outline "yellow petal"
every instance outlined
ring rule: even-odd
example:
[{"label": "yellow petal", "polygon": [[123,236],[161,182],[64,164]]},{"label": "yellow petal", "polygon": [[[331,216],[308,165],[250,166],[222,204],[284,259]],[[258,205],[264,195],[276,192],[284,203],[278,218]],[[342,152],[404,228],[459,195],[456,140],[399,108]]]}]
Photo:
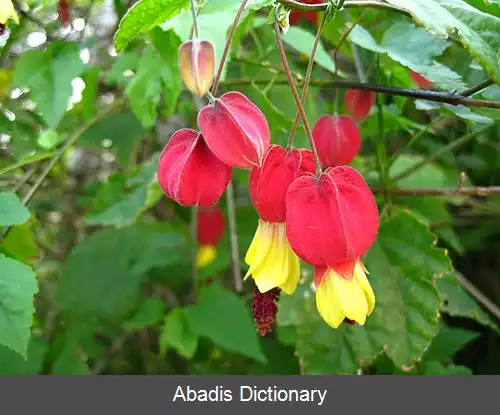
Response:
[{"label": "yellow petal", "polygon": [[331,270],[323,277],[316,291],[316,304],[319,314],[328,325],[335,329],[344,321],[345,316],[339,296],[339,293],[335,286],[333,279],[337,277],[331,275]]},{"label": "yellow petal", "polygon": [[356,321],[359,325],[364,325],[368,311],[368,304],[364,292],[358,282],[354,279],[349,281],[339,276],[336,276],[331,278],[334,282],[335,288],[338,292],[338,296],[341,303],[341,306],[345,315],[348,319]]},{"label": "yellow petal", "polygon": [[11,0],[0,0],[0,24],[4,24],[5,25],[9,19],[10,18],[16,22],[17,23],[19,23],[19,19],[17,14],[14,8],[13,4]]},{"label": "yellow petal", "polygon": [[279,287],[287,294],[293,293],[299,280],[300,266],[298,258],[292,250],[286,236],[286,228],[284,223],[271,223],[263,221],[259,221],[259,226],[245,258],[245,262],[250,266],[245,278],[251,275],[260,292],[264,293],[274,288]]},{"label": "yellow petal", "polygon": [[196,265],[198,268],[202,268],[213,262],[216,257],[216,247],[212,245],[200,245],[199,249],[198,250],[196,261]]},{"label": "yellow petal", "polygon": [[368,310],[367,315],[369,316],[373,311],[375,304],[375,295],[371,286],[366,276],[367,272],[363,264],[358,261],[356,264],[354,271],[354,278],[360,286],[364,293],[368,306]]}]

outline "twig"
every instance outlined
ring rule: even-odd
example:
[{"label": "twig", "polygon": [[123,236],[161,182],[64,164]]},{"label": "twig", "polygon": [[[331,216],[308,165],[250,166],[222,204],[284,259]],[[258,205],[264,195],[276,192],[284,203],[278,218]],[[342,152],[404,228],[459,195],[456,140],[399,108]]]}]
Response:
[{"label": "twig", "polygon": [[[476,187],[446,188],[417,188],[413,189],[401,188],[394,188],[390,189],[390,193],[395,196],[457,196],[461,195],[472,196],[483,196],[500,195],[500,186],[483,187],[480,186]],[[374,188],[372,190],[374,194],[384,194],[384,189],[380,188]]]},{"label": "twig", "polygon": [[[406,10],[381,1],[374,0],[370,1],[360,0],[349,0],[344,3],[343,7],[346,8],[368,8],[366,7],[380,8],[397,12],[405,14],[410,14]],[[277,0],[291,10],[306,11],[312,12],[317,10],[317,12],[326,10],[331,3],[326,2],[318,4],[308,4],[293,0]]]},{"label": "twig", "polygon": [[466,90],[461,93],[462,96],[470,96],[494,84],[494,82],[492,79],[488,78],[482,82]]},{"label": "twig", "polygon": [[275,29],[276,39],[278,44],[283,65],[287,75],[289,85],[291,90],[300,114],[304,125],[314,159],[315,162],[316,172],[319,177],[322,171],[320,162],[314,141],[312,136],[312,132],[309,124],[295,84],[293,80],[293,77],[289,67],[280,33],[280,29],[277,19],[274,23]]},{"label": "twig", "polygon": [[235,290],[237,292],[243,291],[243,281],[241,273],[241,269],[239,252],[237,226],[235,210],[235,199],[233,181],[231,180],[228,185],[226,193],[229,228],[231,247],[233,270],[233,275]]},{"label": "twig", "polygon": [[232,41],[234,37],[238,23],[244,10],[248,0],[243,0],[239,9],[235,17],[229,36],[227,37],[225,46],[218,69],[211,92],[213,96],[216,96],[217,91],[224,66],[224,64],[230,49]]},{"label": "twig", "polygon": [[[310,86],[325,88],[334,88],[353,89],[369,91],[390,95],[403,96],[426,100],[436,102],[446,103],[452,105],[460,105],[500,109],[500,102],[468,98],[458,94],[436,91],[420,90],[404,88],[399,88],[381,85],[377,85],[344,80],[311,80]],[[271,81],[268,79],[238,79],[234,80],[223,81],[223,85],[227,87],[250,84],[262,85],[266,85]],[[274,84],[280,85],[287,84],[287,80],[277,79]],[[302,85],[298,82],[298,86]]]}]

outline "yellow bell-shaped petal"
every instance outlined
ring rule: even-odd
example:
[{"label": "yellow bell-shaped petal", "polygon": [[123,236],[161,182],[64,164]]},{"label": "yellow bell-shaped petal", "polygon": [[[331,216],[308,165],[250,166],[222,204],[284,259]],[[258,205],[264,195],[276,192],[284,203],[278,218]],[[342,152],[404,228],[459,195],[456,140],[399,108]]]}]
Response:
[{"label": "yellow bell-shaped petal", "polygon": [[213,262],[216,257],[217,254],[216,247],[212,245],[200,245],[198,251],[196,260],[196,264],[197,268],[202,268],[208,265]]},{"label": "yellow bell-shaped petal", "polygon": [[17,23],[19,23],[19,19],[14,7],[14,6],[11,0],[0,0],[0,24],[1,24],[5,25],[9,19],[13,20]]}]

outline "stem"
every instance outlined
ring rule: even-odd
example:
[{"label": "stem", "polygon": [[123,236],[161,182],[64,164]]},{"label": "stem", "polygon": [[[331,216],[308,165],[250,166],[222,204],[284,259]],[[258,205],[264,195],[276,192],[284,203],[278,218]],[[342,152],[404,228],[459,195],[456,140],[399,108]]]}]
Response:
[{"label": "stem", "polygon": [[[321,37],[321,33],[327,18],[327,13],[325,12],[318,27],[316,36],[313,45],[305,76],[301,98],[301,104],[304,105],[306,101],[309,84],[311,79],[312,69],[314,65],[314,59],[318,44]],[[300,113],[301,112],[297,111],[294,122],[292,126],[286,147],[287,152],[291,150],[295,133],[297,129],[300,117]]]},{"label": "stem", "polygon": [[[344,2],[344,8],[367,8],[365,7],[381,8],[405,14],[410,14],[405,10],[387,3],[375,0],[370,1],[360,0],[350,0]],[[331,3],[326,2],[319,4],[307,4],[294,0],[277,0],[291,10],[308,11],[310,12],[317,11],[317,12],[326,10]]]},{"label": "stem", "polygon": [[437,159],[442,155],[449,151],[451,151],[460,146],[465,144],[483,132],[492,127],[492,125],[487,125],[458,139],[447,145],[443,147],[432,155],[421,161],[422,162],[417,163],[394,178],[393,179],[394,182],[398,181],[412,174],[418,170],[425,165]]},{"label": "stem", "polygon": [[[461,195],[470,196],[479,196],[500,195],[500,186],[492,186],[490,187],[473,187],[451,188],[434,188],[400,189],[390,189],[390,193],[395,196],[457,196]],[[386,191],[382,188],[376,188],[372,190],[374,194],[384,194]]]},{"label": "stem", "polygon": [[223,53],[214,82],[212,89],[212,95],[216,96],[220,80],[224,66],[225,61],[229,52],[231,44],[235,34],[236,30],[238,24],[242,14],[248,1],[249,0],[243,0],[237,13],[230,32],[229,36],[227,37],[225,47]]},{"label": "stem", "polygon": [[233,181],[231,180],[227,188],[227,192],[226,196],[227,200],[227,207],[229,227],[231,247],[232,258],[233,268],[233,274],[234,284],[236,292],[240,292],[243,291],[243,280],[241,274],[241,270],[239,253],[238,240],[236,217],[235,211],[234,192]]},{"label": "stem", "polygon": [[302,104],[298,94],[296,86],[294,82],[286,56],[282,39],[281,38],[279,25],[276,19],[274,23],[275,28],[275,32],[277,41],[280,51],[280,53],[284,68],[287,74],[288,82],[303,122],[313,155],[316,169],[316,173],[318,177],[322,173],[321,166],[315,144],[312,135],[311,129],[309,124]]},{"label": "stem", "polygon": [[480,83],[466,90],[461,93],[462,96],[470,96],[494,84],[494,81],[489,78]]},{"label": "stem", "polygon": [[478,289],[469,281],[463,276],[457,272],[453,273],[462,287],[466,290],[480,303],[500,321],[500,308],[495,304]]},{"label": "stem", "polygon": [[199,35],[198,25],[197,21],[197,17],[195,8],[195,4],[194,0],[190,0],[190,6],[193,24],[194,38],[197,39],[198,39]]},{"label": "stem", "polygon": [[[60,149],[56,151],[54,155],[28,192],[25,196],[22,201],[25,206],[30,202],[32,198],[39,189],[41,185],[46,178],[57,163],[62,157],[67,149],[75,144],[80,137],[91,127],[115,109],[123,104],[126,100],[120,99],[108,106],[88,122],[74,132]],[[12,227],[5,227],[0,237],[0,241],[6,237]]]}]

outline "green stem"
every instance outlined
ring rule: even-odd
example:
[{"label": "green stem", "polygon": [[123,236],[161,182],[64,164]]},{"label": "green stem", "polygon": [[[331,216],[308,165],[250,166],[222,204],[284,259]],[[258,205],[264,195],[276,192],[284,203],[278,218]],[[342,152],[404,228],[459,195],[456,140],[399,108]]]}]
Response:
[{"label": "green stem", "polygon": [[199,33],[197,20],[196,9],[194,0],[190,0],[190,8],[192,17],[193,27],[194,38],[197,39],[199,38]]}]

